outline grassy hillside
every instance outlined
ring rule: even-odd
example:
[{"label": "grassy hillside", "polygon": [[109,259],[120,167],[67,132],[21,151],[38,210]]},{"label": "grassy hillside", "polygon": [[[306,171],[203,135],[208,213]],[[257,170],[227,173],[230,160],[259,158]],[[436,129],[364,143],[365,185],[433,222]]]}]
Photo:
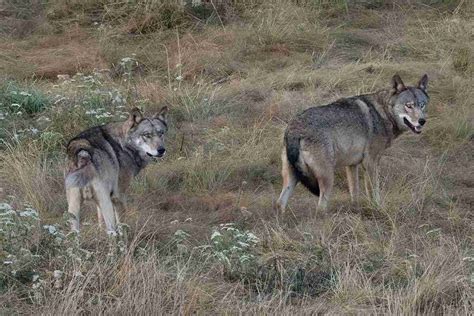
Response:
[{"label": "grassy hillside", "polygon": [[[225,0],[203,1],[199,6],[182,5],[180,1],[143,0],[127,1],[5,0],[0,8],[0,314],[114,314],[275,314],[470,314],[474,308],[474,88],[474,10],[468,1],[433,0],[379,1],[321,0]],[[430,76],[428,120],[422,135],[403,134],[382,157],[380,202],[365,198],[359,206],[351,204],[344,175],[338,173],[335,191],[328,212],[316,212],[317,199],[300,185],[290,200],[287,215],[279,215],[273,208],[281,188],[280,155],[283,132],[288,121],[301,110],[349,96],[388,87],[394,73],[399,73],[406,83],[414,84],[425,72]],[[123,118],[134,105],[151,114],[165,104],[171,108],[166,158],[147,167],[133,182],[128,195],[128,210],[121,217],[128,232],[127,248],[121,240],[114,244],[98,229],[95,210],[87,204],[80,238],[69,234],[62,214],[68,209],[64,192],[65,142],[85,128]]]}]

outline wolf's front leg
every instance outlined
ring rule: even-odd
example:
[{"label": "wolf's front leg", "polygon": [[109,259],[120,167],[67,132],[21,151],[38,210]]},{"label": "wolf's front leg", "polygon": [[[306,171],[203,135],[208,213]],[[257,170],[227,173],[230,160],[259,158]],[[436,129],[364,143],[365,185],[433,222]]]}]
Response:
[{"label": "wolf's front leg", "polygon": [[119,222],[120,224],[119,215],[120,214],[124,214],[126,210],[126,201],[124,197],[122,196],[113,195],[112,197],[112,201],[114,208],[114,212],[117,225]]},{"label": "wolf's front leg", "polygon": [[97,204],[97,215],[99,228],[102,229],[104,222],[104,221],[101,211],[100,207]]},{"label": "wolf's front leg", "polygon": [[346,167],[346,172],[351,200],[353,202],[358,202],[359,196],[359,180],[358,165],[352,165]]}]

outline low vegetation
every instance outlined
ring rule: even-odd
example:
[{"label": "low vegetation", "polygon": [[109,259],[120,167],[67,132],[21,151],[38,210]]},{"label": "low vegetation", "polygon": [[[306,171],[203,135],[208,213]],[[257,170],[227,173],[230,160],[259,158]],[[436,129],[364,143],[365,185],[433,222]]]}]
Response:
[{"label": "low vegetation", "polygon": [[[473,10],[468,1],[326,1],[258,0],[170,1],[151,0],[123,1],[6,0],[0,7],[0,226],[0,314],[194,314],[238,314],[471,314],[474,307],[474,232],[472,207],[474,200],[474,89]],[[273,209],[280,190],[280,151],[283,131],[289,119],[303,109],[342,97],[386,88],[394,72],[411,84],[426,72],[429,76],[429,117],[422,135],[403,134],[382,158],[380,201],[362,200],[360,205],[351,204],[343,175],[337,177],[334,198],[328,212],[316,212],[317,198],[299,186],[284,217]],[[68,139],[87,127],[123,119],[134,105],[151,114],[165,104],[171,108],[166,158],[146,168],[130,186],[127,212],[122,215],[124,236],[114,240],[98,229],[94,208],[87,204],[80,237],[69,232],[64,213],[67,208],[63,185],[64,146]]]}]

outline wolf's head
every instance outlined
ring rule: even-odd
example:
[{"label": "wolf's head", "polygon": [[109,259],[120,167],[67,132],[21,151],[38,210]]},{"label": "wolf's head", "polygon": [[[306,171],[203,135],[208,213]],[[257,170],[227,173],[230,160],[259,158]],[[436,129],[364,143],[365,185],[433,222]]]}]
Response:
[{"label": "wolf's head", "polygon": [[390,104],[392,107],[392,113],[399,129],[403,131],[406,130],[410,130],[417,134],[421,133],[423,125],[425,124],[427,115],[426,112],[429,99],[427,92],[428,76],[425,74],[419,81],[416,87],[409,86],[405,86],[400,76],[394,75],[392,79],[392,87],[390,100]]},{"label": "wolf's head", "polygon": [[149,160],[154,157],[161,157],[165,154],[166,148],[165,150],[164,136],[167,130],[167,122],[166,115],[169,109],[165,106],[157,113],[151,117],[144,117],[142,113],[136,108],[131,111],[128,118],[123,125],[123,134],[125,135],[126,143],[136,149],[144,160]]}]

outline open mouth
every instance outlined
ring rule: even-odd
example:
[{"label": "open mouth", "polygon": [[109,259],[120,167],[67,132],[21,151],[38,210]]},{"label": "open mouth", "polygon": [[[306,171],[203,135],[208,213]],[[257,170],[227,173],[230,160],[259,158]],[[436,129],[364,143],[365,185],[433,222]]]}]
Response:
[{"label": "open mouth", "polygon": [[406,126],[407,125],[414,133],[419,134],[422,132],[422,128],[421,125],[415,126],[412,124],[404,117],[403,120]]},{"label": "open mouth", "polygon": [[146,155],[152,158],[159,158],[163,157],[164,154],[162,154],[158,153],[157,155],[153,155],[149,153],[145,153],[148,154]]}]

